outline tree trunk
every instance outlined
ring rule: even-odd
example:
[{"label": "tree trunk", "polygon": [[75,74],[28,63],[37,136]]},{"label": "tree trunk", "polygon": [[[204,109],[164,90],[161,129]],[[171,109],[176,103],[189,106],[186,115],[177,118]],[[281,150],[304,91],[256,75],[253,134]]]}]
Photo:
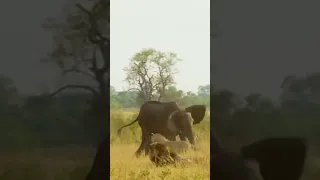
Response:
[{"label": "tree trunk", "polygon": [[111,63],[110,62],[110,48],[109,44],[104,43],[100,43],[99,46],[100,51],[103,59],[104,60],[104,64],[107,68],[107,64]]},{"label": "tree trunk", "polygon": [[110,109],[109,104],[109,89],[107,83],[106,85],[105,77],[103,72],[99,73],[96,73],[96,79],[99,85],[99,96],[94,99],[94,102],[92,108],[92,113],[95,126],[94,126],[96,137],[94,137],[95,141],[100,142],[105,138],[108,137],[109,132],[110,128],[109,125],[109,113]]}]

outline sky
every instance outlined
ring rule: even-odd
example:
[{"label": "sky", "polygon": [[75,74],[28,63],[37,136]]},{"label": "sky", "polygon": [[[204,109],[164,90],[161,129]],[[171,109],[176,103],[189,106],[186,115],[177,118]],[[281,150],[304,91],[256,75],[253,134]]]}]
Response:
[{"label": "sky", "polygon": [[185,91],[190,91],[197,92],[198,86],[210,84],[210,4],[210,0],[187,1],[183,0],[136,0],[132,1],[128,0],[111,0],[111,30],[110,35],[111,43],[110,84],[118,90],[123,90],[129,87],[124,81],[126,74],[123,69],[129,65],[129,60],[138,52],[145,48],[154,48],[160,51],[176,53],[183,61],[179,62],[176,66],[179,72],[175,75],[176,87]]},{"label": "sky", "polygon": [[[266,1],[248,0],[216,0],[211,2],[211,17],[209,17],[209,1],[192,1],[172,0],[169,5],[167,0],[150,0],[146,1],[136,0],[111,0],[111,84],[120,90],[125,87],[123,69],[128,63],[133,54],[148,46],[164,51],[172,51],[178,54],[184,61],[179,64],[180,73],[175,77],[179,88],[186,90],[190,88],[194,91],[198,85],[208,84],[210,79],[212,85],[222,88],[227,88],[241,95],[245,95],[251,92],[258,92],[270,97],[277,98],[283,78],[289,74],[304,74],[308,72],[320,71],[320,44],[319,1],[273,0]],[[15,1],[0,1],[0,20],[1,24],[0,33],[0,73],[11,77],[21,93],[40,93],[45,86],[51,91],[56,90],[59,71],[54,65],[41,63],[40,59],[53,48],[50,35],[41,28],[41,23],[45,17],[58,14],[65,0],[15,0]],[[218,27],[218,38],[212,39],[209,50],[209,22],[215,20]],[[212,78],[209,78],[209,62],[208,57],[210,57],[212,66]],[[80,77],[79,83],[86,83]],[[193,74],[199,79],[191,79]],[[18,13],[12,13],[12,9],[14,9]]]}]

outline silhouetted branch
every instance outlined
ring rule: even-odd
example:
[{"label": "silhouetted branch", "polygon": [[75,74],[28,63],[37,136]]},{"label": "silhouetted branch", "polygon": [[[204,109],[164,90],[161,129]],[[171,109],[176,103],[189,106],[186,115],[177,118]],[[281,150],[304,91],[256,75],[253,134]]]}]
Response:
[{"label": "silhouetted branch", "polygon": [[54,96],[59,93],[67,89],[83,89],[89,91],[91,91],[94,95],[99,94],[94,88],[86,85],[68,85],[64,86],[60,88],[54,92],[49,95],[50,96]]},{"label": "silhouetted branch", "polygon": [[76,6],[77,7],[82,11],[86,13],[87,14],[89,15],[87,16],[91,16],[91,12],[82,6],[81,4],[77,3]]},{"label": "silhouetted branch", "polygon": [[142,91],[140,89],[136,88],[130,88],[127,90],[123,92],[126,93],[132,90]]},{"label": "silhouetted branch", "polygon": [[65,71],[64,69],[63,74],[72,73],[72,72],[82,74],[94,79],[95,79],[95,76],[94,75],[87,72],[81,70],[77,68],[71,68],[66,70]]},{"label": "silhouetted branch", "polygon": [[[95,16],[94,17],[94,13],[88,10],[81,5],[82,4],[77,3],[76,6],[77,7],[82,11],[86,13],[88,16],[89,22],[91,27],[90,28],[88,31],[88,39],[94,44],[104,44],[104,42],[108,41],[108,38],[104,37],[98,29],[97,20]],[[96,4],[95,8],[97,6]]]}]

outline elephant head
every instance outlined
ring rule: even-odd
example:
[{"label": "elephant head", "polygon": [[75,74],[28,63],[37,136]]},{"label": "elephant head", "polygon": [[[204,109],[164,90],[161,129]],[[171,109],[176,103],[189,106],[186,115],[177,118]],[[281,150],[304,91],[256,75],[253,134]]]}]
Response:
[{"label": "elephant head", "polygon": [[177,110],[171,113],[168,119],[168,123],[167,124],[168,128],[172,133],[176,134],[181,133],[186,137],[187,137],[191,144],[195,144],[193,129],[192,128],[193,124],[197,124],[201,122],[204,118],[206,109],[205,106],[201,105],[196,105],[188,107],[184,110]]}]

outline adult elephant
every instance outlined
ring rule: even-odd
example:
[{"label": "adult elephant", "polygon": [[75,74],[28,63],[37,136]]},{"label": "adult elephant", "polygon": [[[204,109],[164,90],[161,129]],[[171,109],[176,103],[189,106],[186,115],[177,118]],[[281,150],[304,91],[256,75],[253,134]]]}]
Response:
[{"label": "adult elephant", "polygon": [[[255,160],[259,165],[259,171],[263,180],[299,180],[301,177],[303,172],[307,149],[307,144],[305,139],[298,137],[273,137],[260,140],[241,148],[241,154],[229,153],[221,149],[216,151],[211,154],[211,168],[212,179],[223,180],[254,180],[259,179],[253,175],[253,171],[246,163],[247,160]],[[211,140],[216,139],[216,137],[212,137]]]},{"label": "adult elephant", "polygon": [[150,101],[143,104],[140,109],[138,117],[132,122],[127,125],[122,126],[118,131],[118,135],[120,135],[123,128],[131,125],[138,121],[142,131],[142,140],[140,146],[135,154],[138,156],[141,155],[142,151],[145,150],[145,153],[148,154],[151,133],[160,133],[169,140],[176,140],[176,136],[179,135],[181,140],[184,140],[188,139],[191,144],[195,145],[194,133],[192,128],[193,124],[197,124],[201,122],[205,116],[206,108],[204,105],[195,105],[188,107],[184,109],[181,109],[176,102],[166,102]]}]

